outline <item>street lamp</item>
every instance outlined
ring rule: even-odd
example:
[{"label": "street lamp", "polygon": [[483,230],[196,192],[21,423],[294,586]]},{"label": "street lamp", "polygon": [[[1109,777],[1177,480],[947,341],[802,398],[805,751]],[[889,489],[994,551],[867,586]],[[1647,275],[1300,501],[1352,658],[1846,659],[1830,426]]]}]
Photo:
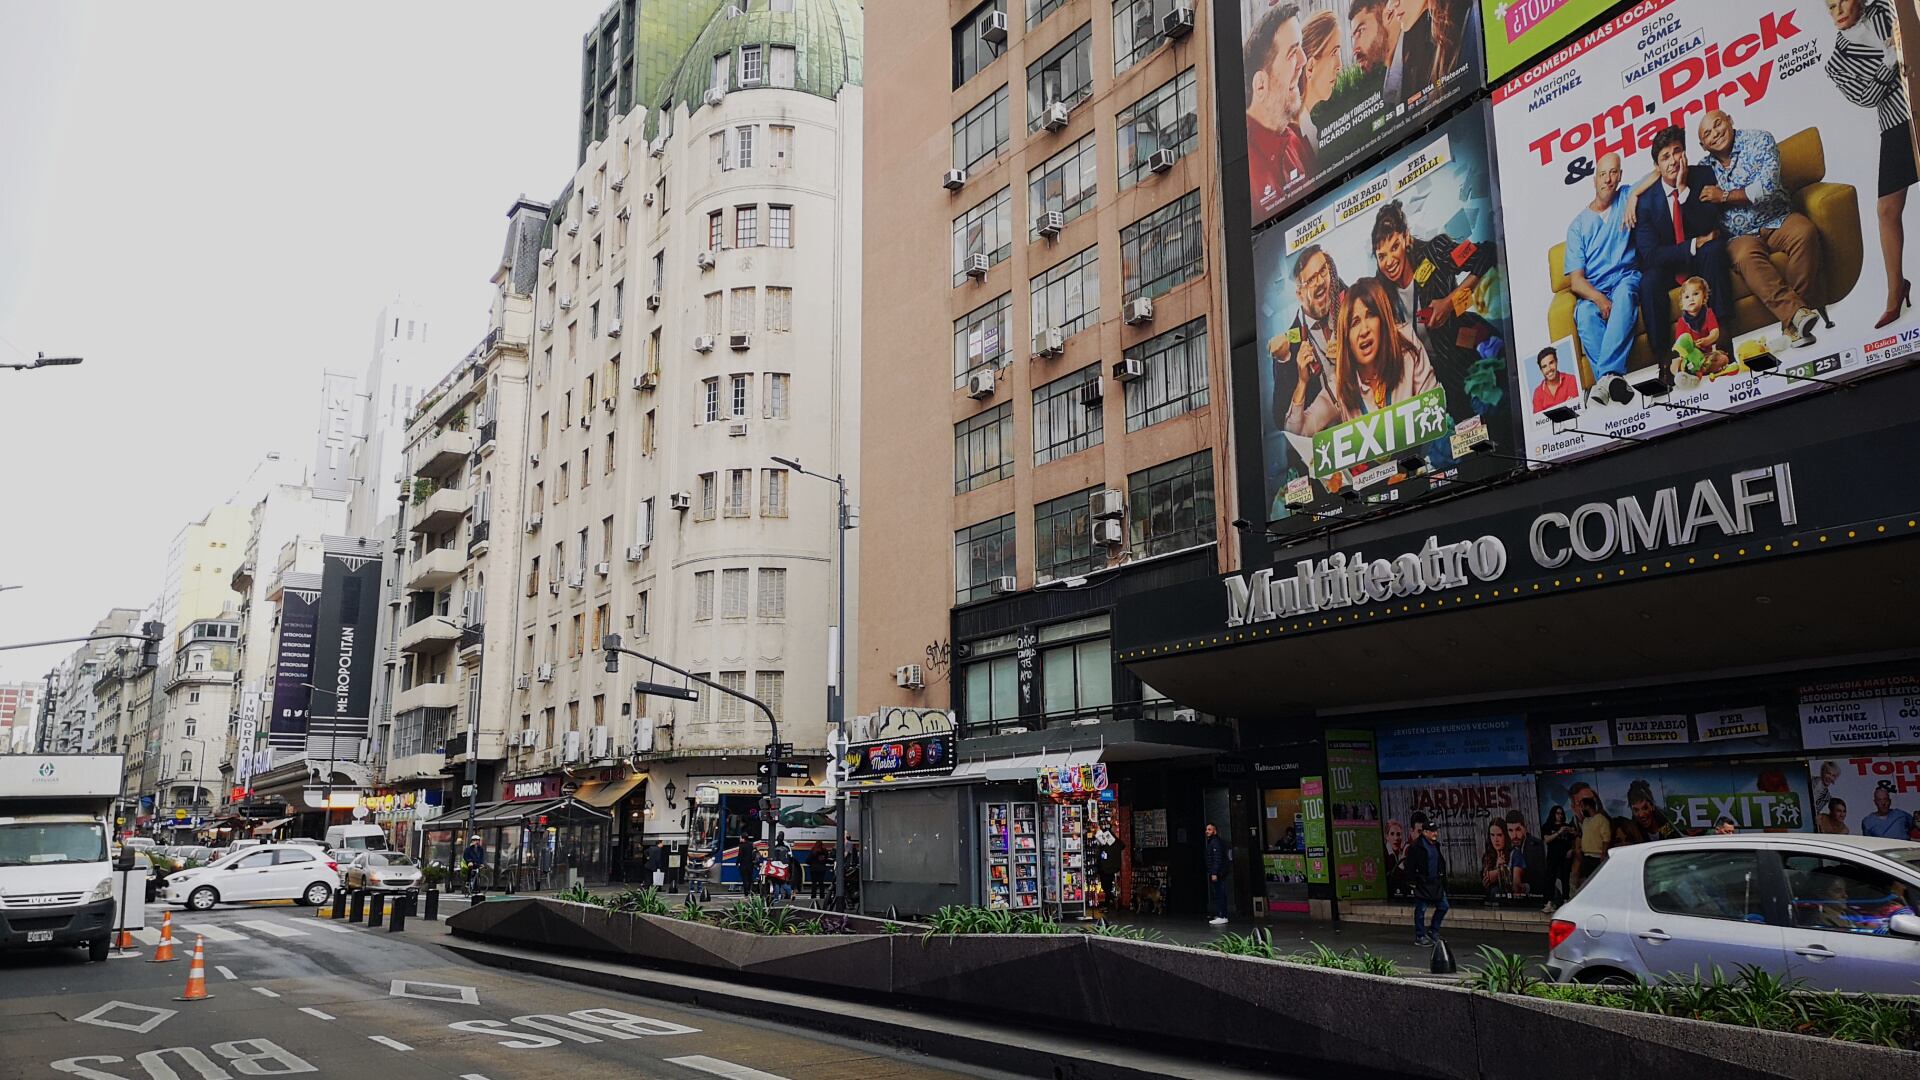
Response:
[{"label": "street lamp", "polygon": [[[329,736],[328,741],[329,753],[327,761],[327,770],[323,785],[323,821],[322,838],[324,841],[326,829],[331,826],[331,801],[334,771],[337,751],[336,736]],[[309,682],[302,682],[297,686],[309,690],[312,694],[331,693],[338,697],[344,696],[339,690],[327,691]],[[310,694],[307,719],[310,729],[314,712]]]},{"label": "street lamp", "polygon": [[[834,684],[828,692],[829,722],[837,732],[836,750],[844,756],[847,736],[845,709],[846,666],[844,641],[846,620],[846,560],[847,532],[854,527],[848,503],[848,490],[844,475],[829,476],[805,469],[797,459],[773,456],[772,460],[799,474],[825,480],[834,484],[837,492],[836,523],[838,545],[837,572],[837,621],[833,641],[835,672]],[[836,909],[845,909],[846,824],[847,808],[845,789],[835,776],[836,830],[834,885]],[[829,763],[829,770],[839,767],[836,761]]]},{"label": "street lamp", "polygon": [[39,352],[33,361],[26,363],[14,363],[0,364],[0,368],[19,370],[31,370],[44,367],[79,365],[83,361],[83,357],[47,357],[43,352]]}]

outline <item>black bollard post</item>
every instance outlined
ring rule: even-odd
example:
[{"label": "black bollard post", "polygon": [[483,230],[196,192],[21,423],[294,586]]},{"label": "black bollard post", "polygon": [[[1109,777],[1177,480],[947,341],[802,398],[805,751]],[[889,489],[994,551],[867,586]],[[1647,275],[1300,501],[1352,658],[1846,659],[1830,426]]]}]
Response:
[{"label": "black bollard post", "polygon": [[359,924],[363,919],[364,915],[366,895],[365,890],[357,889],[351,892],[348,921]]},{"label": "black bollard post", "polygon": [[371,895],[366,924],[368,928],[377,928],[382,925],[386,908],[386,895],[376,892]]},{"label": "black bollard post", "polygon": [[331,918],[335,920],[343,919],[346,911],[347,897],[345,889],[337,889],[334,894],[332,903]]},{"label": "black bollard post", "polygon": [[402,932],[410,905],[410,897],[404,894],[395,897],[393,907],[387,928],[389,933]]},{"label": "black bollard post", "polygon": [[438,921],[438,909],[440,894],[436,887],[430,885],[426,891],[424,919],[428,921]]}]

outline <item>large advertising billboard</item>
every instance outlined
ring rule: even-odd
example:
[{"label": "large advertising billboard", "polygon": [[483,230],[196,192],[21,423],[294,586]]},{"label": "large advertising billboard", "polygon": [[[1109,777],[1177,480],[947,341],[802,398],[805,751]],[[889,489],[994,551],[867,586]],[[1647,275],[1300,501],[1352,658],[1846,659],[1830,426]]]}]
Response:
[{"label": "large advertising billboard", "polygon": [[1509,397],[1509,305],[1500,249],[1501,229],[1485,108],[1477,107],[1426,134],[1258,237],[1254,246],[1257,334],[1267,353],[1260,372],[1267,519],[1300,529],[1359,504],[1400,501],[1512,469],[1512,464],[1489,455],[1455,454],[1476,432],[1511,446],[1513,411]]},{"label": "large advertising billboard", "polygon": [[1740,412],[1920,355],[1920,314],[1910,306],[1910,283],[1920,270],[1905,241],[1915,169],[1905,77],[1894,48],[1889,0],[1829,4],[1823,0],[1644,0],[1580,38],[1493,93],[1501,184],[1526,195],[1505,205],[1520,405],[1528,457],[1555,461],[1618,447],[1731,411]]},{"label": "large advertising billboard", "polygon": [[318,624],[315,635],[314,684],[323,691],[312,695],[313,709],[308,725],[309,756],[317,752],[347,760],[357,760],[360,742],[368,736],[372,690],[381,652],[377,637],[382,567],[379,544],[370,541],[328,540],[324,556]]},{"label": "large advertising billboard", "polygon": [[1485,35],[1487,77],[1496,83],[1510,71],[1555,45],[1615,4],[1617,0],[1480,0]]},{"label": "large advertising billboard", "polygon": [[290,583],[283,588],[278,633],[268,741],[277,758],[293,757],[306,749],[307,727],[312,694],[305,686],[313,681],[314,671],[315,634],[318,626],[320,590],[314,581],[315,588],[297,587]]},{"label": "large advertising billboard", "polygon": [[1615,845],[1710,833],[1721,818],[1731,819],[1737,830],[1807,832],[1812,818],[1807,776],[1797,761],[1673,766],[1625,766],[1542,774],[1538,802],[1548,822],[1542,829],[1550,835],[1563,820],[1579,824],[1591,811],[1607,815]]},{"label": "large advertising billboard", "polygon": [[1446,882],[1449,892],[1497,897],[1550,896],[1549,886],[1556,867],[1550,864],[1542,837],[1535,782],[1531,774],[1496,775],[1384,780],[1381,785],[1385,811],[1383,830],[1387,862],[1389,895],[1398,898],[1411,897],[1414,883],[1404,864],[1408,846],[1416,839],[1409,824],[1417,813],[1435,824],[1447,868]]},{"label": "large advertising billboard", "polygon": [[1809,762],[1815,832],[1863,835],[1920,842],[1920,754],[1877,756],[1849,756],[1842,754],[1832,757],[1815,757]]},{"label": "large advertising billboard", "polygon": [[1372,151],[1398,141],[1483,84],[1480,0],[1242,0],[1243,69],[1253,223],[1258,224],[1276,215]]}]

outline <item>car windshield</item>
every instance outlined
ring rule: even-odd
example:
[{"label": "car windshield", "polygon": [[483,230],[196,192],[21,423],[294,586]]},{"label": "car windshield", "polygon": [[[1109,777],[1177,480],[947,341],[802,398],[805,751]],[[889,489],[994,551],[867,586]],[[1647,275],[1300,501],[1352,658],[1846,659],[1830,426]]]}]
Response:
[{"label": "car windshield", "polygon": [[379,854],[368,854],[366,858],[368,866],[410,867],[414,865],[408,856],[395,853],[383,853]]},{"label": "car windshield", "polygon": [[0,866],[45,865],[102,862],[108,859],[108,845],[105,830],[98,822],[43,822],[17,821],[0,825]]},{"label": "car windshield", "polygon": [[1910,869],[1920,873],[1920,845],[1911,845],[1895,849],[1885,850],[1881,852],[1885,857]]}]

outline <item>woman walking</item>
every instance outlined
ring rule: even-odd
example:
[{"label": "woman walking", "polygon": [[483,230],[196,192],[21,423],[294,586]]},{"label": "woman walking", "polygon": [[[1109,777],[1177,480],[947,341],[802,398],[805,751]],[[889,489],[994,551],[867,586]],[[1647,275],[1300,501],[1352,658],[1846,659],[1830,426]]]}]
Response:
[{"label": "woman walking", "polygon": [[1911,283],[1903,276],[1904,234],[1903,216],[1909,188],[1919,181],[1911,135],[1911,117],[1895,35],[1895,17],[1889,0],[1825,0],[1838,34],[1825,69],[1832,82],[1856,105],[1876,110],[1881,136],[1879,157],[1877,214],[1887,286],[1887,308],[1874,327],[1881,328],[1894,321],[1911,302]]}]

